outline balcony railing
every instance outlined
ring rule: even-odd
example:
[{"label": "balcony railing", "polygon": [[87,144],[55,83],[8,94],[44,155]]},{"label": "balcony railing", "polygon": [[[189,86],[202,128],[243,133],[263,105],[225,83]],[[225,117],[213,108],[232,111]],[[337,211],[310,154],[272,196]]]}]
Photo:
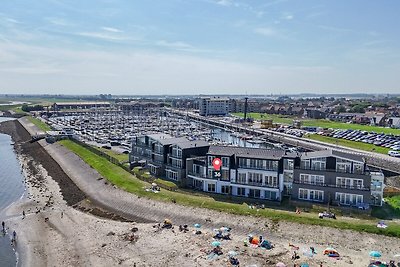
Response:
[{"label": "balcony railing", "polygon": [[356,174],[363,175],[368,174],[364,171],[352,171],[332,169],[327,169],[311,167],[306,167],[302,166],[298,167],[298,166],[294,168],[298,170],[304,170],[321,171],[328,172],[343,173]]},{"label": "balcony railing", "polygon": [[355,190],[368,191],[371,189],[369,187],[349,186],[345,186],[333,184],[320,183],[302,182],[298,181],[300,180],[294,180],[293,183],[296,184],[301,184],[317,186],[323,187],[338,188]]},{"label": "balcony railing", "polygon": [[232,180],[231,179],[231,183],[235,184],[244,185],[255,186],[259,187],[276,188],[278,187],[278,185],[274,185],[266,184],[255,182],[246,182],[248,183],[239,182]]},{"label": "balcony railing", "polygon": [[258,170],[267,171],[276,171],[279,169],[277,168],[266,168],[253,166],[245,165],[239,165],[239,168],[246,169]]},{"label": "balcony railing", "polygon": [[190,171],[189,170],[188,175],[189,175],[201,178],[207,178],[205,174],[201,173],[198,173]]}]

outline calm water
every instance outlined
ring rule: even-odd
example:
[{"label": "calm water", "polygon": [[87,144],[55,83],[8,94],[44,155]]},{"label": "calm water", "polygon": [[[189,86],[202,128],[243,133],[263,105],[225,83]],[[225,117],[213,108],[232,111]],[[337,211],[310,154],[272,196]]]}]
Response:
[{"label": "calm water", "polygon": [[[0,134],[0,220],[2,220],[3,212],[8,206],[21,197],[24,191],[24,186],[22,182],[24,178],[21,172],[21,167],[16,157],[16,155],[13,149],[11,137],[4,134]],[[10,238],[8,235],[4,236],[1,232],[0,234],[0,267],[16,266],[16,256],[10,244]],[[7,120],[6,118],[0,118],[0,122]],[[8,229],[8,233],[12,233],[13,229]],[[1,224],[0,226],[0,231],[1,231]]]}]

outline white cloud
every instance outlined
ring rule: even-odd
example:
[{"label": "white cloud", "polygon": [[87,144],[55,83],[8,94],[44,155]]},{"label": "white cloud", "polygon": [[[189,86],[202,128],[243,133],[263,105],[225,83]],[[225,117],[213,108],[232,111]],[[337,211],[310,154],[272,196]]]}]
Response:
[{"label": "white cloud", "polygon": [[124,31],[121,30],[116,28],[110,27],[102,27],[101,29],[105,31],[116,33],[120,33]]},{"label": "white cloud", "polygon": [[160,46],[169,47],[167,48],[183,49],[194,48],[191,45],[184,42],[176,41],[178,42],[170,42],[163,40],[161,40],[156,42],[156,45]]},{"label": "white cloud", "polygon": [[122,41],[130,39],[124,36],[119,36],[101,32],[78,32],[80,33],[75,33],[80,36],[94,38],[110,41]]},{"label": "white cloud", "polygon": [[254,29],[254,32],[261,35],[266,36],[272,36],[276,35],[276,31],[274,29],[267,27],[261,27],[263,28],[258,28]]},{"label": "white cloud", "polygon": [[283,19],[290,20],[291,20],[295,17],[293,15],[289,14],[285,15],[284,14]]},{"label": "white cloud", "polygon": [[75,24],[66,20],[62,18],[53,17],[49,17],[44,19],[46,20],[52,24],[58,26],[74,26]]},{"label": "white cloud", "polygon": [[215,1],[216,4],[224,6],[230,6],[234,3],[233,2],[232,0],[219,0]]}]

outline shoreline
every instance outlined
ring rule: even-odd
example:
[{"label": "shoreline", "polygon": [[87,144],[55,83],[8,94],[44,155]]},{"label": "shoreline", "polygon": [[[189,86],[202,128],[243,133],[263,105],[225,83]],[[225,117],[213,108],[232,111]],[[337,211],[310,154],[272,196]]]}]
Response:
[{"label": "shoreline", "polygon": [[[135,196],[99,180],[100,175],[74,154],[58,144],[44,145],[40,153],[44,152],[56,162],[62,162],[59,167],[77,187],[82,189],[92,200],[89,204],[103,204],[107,211],[118,212],[141,216],[154,222],[159,222],[166,218],[171,218],[174,224],[188,223],[191,231],[187,233],[181,233],[176,230],[160,230],[151,223],[142,223],[122,222],[100,218],[71,207],[60,193],[63,189],[38,161],[27,158],[23,166],[29,170],[29,161],[36,171],[28,172],[27,184],[31,190],[28,194],[28,204],[17,204],[13,206],[16,217],[15,224],[20,226],[22,246],[25,254],[21,255],[22,266],[44,266],[57,263],[57,266],[113,266],[121,264],[127,266],[227,266],[227,252],[232,249],[238,252],[240,261],[246,266],[253,264],[257,266],[274,266],[278,261],[293,264],[290,258],[292,253],[289,243],[299,245],[301,258],[294,263],[307,262],[314,266],[322,262],[324,266],[365,266],[369,263],[368,250],[381,249],[385,258],[390,259],[395,253],[400,239],[350,231],[284,222],[275,223],[265,219],[227,214],[198,208],[185,207],[170,203],[163,203]],[[212,229],[226,225],[233,228],[233,239],[222,243],[224,255],[209,261],[205,252],[211,248],[212,236]],[[243,241],[249,233],[261,234],[275,245],[274,249],[269,251],[243,246]],[[322,255],[322,250],[328,246],[335,246],[343,258],[338,262]],[[36,200],[44,206],[51,191],[53,196],[51,206],[35,214]],[[193,235],[192,230],[194,221],[202,224],[203,235]],[[319,253],[313,257],[303,256],[302,251],[314,246]],[[21,220],[20,211],[30,209],[34,212],[28,213],[25,220]],[[135,242],[127,241],[125,236],[135,234]],[[138,233],[131,232],[132,227],[139,229]],[[25,233],[21,230],[25,227],[29,227]]]}]

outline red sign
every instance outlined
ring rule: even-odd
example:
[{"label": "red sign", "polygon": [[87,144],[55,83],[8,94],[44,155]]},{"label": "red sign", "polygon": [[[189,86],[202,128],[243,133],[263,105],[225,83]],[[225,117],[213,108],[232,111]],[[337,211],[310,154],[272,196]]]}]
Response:
[{"label": "red sign", "polygon": [[222,163],[221,159],[217,158],[214,158],[213,163],[212,161],[213,166],[216,171],[219,171],[222,165]]}]

